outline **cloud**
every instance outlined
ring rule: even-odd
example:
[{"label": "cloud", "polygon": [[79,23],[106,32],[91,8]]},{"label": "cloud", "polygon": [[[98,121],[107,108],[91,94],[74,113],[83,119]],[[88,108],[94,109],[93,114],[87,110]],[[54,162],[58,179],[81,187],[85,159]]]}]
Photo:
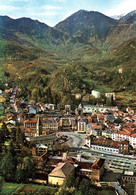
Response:
[{"label": "cloud", "polygon": [[59,2],[62,3],[67,1],[65,0],[52,0],[55,2]]},{"label": "cloud", "polygon": [[33,12],[35,13],[29,13],[30,16],[54,16],[59,13],[55,12],[56,11],[46,11],[48,12],[44,11],[46,12],[41,12],[37,13]]},{"label": "cloud", "polygon": [[121,0],[121,4],[120,2],[117,7],[114,8],[109,10],[110,11],[108,11],[104,13],[110,16],[115,15],[116,15],[124,13],[126,13],[126,14],[136,9],[136,5],[135,0],[123,0],[122,2]]},{"label": "cloud", "polygon": [[62,9],[62,7],[56,6],[45,5],[43,8],[47,10],[58,10]]},{"label": "cloud", "polygon": [[5,12],[13,11],[18,10],[21,8],[13,6],[4,5],[0,5],[0,11]]},{"label": "cloud", "polygon": [[[32,0],[30,0],[8,0],[8,2],[28,2]],[[3,0],[0,0],[1,3]]]}]

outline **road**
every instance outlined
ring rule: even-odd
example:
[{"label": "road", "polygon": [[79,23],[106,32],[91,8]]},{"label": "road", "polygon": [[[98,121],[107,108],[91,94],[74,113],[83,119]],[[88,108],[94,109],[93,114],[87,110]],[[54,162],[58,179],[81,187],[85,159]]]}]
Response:
[{"label": "road", "polygon": [[79,148],[79,147],[84,145],[85,143],[86,134],[80,134],[73,132],[57,132],[58,137],[59,136],[63,135],[67,135],[69,138],[68,142],[66,143],[72,148]]},{"label": "road", "polygon": [[10,97],[10,103],[13,108],[15,111],[16,112],[18,112],[18,109],[16,105],[14,100],[15,98],[18,87],[19,86],[15,86],[13,89],[12,95]]},{"label": "road", "polygon": [[126,192],[121,186],[119,182],[100,182],[100,186],[102,184],[107,184],[108,186],[112,186],[114,189],[115,187],[115,189],[118,193],[120,195],[128,195]]}]

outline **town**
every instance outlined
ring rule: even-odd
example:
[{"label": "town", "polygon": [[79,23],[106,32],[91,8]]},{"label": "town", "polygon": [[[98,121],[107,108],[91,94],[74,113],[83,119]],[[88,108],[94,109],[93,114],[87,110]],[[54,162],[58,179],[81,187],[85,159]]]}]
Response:
[{"label": "town", "polygon": [[[20,90],[19,86],[14,85],[12,88],[6,87],[5,91],[0,90],[0,135],[1,143],[0,147],[1,155],[1,167],[0,172],[6,181],[29,182],[54,186],[62,186],[69,175],[73,175],[77,178],[86,178],[94,186],[98,188],[104,188],[105,186],[110,189],[121,195],[126,194],[133,194],[128,191],[132,190],[134,195],[136,192],[136,111],[129,107],[127,107],[125,112],[118,109],[118,106],[107,106],[102,104],[90,105],[80,103],[75,110],[71,110],[71,105],[66,105],[61,111],[57,110],[57,105],[49,103],[36,102],[35,100],[26,101],[24,97],[19,97]],[[17,158],[15,164],[9,171],[8,166],[5,163],[7,154]],[[115,93],[106,93],[105,95],[107,98],[115,100]],[[100,93],[94,90],[93,89],[92,94],[95,98],[100,98]],[[13,178],[13,172],[19,173]],[[76,94],[77,98],[80,98],[80,94]],[[133,189],[128,188],[133,184]],[[24,173],[20,174],[22,170]]]}]

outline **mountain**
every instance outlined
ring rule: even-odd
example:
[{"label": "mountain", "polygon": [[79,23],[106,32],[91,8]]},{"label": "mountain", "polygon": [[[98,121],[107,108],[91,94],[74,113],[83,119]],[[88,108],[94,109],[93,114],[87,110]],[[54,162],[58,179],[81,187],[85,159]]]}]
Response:
[{"label": "mountain", "polygon": [[90,11],[80,10],[63,21],[57,24],[54,28],[67,34],[74,37],[80,37],[84,39],[84,40],[94,44],[95,46],[96,44],[97,43],[103,43],[103,42],[110,31],[116,26],[118,22],[116,20],[102,14],[98,12]]},{"label": "mountain", "polygon": [[37,20],[33,20],[29,18],[27,18],[13,19],[6,16],[1,16],[0,19],[0,36],[2,40],[10,41],[15,42],[21,45],[23,45],[27,47],[39,47],[43,49],[46,49],[52,52],[65,53],[67,53],[67,50],[71,50],[71,48],[75,49],[83,46],[84,45],[82,39],[79,40],[75,38],[71,37],[65,33],[59,31],[45,24],[40,22]]},{"label": "mountain", "polygon": [[131,23],[136,21],[136,10],[133,11],[124,16],[120,18],[120,22],[126,22]]},{"label": "mountain", "polygon": [[111,48],[115,48],[119,46],[120,44],[124,43],[129,40],[136,36],[136,11],[132,11],[134,12],[131,12],[123,17],[118,21],[118,23],[113,30],[109,32],[108,37],[107,35],[105,43],[108,48],[110,47]]},{"label": "mountain", "polygon": [[122,15],[116,15],[110,17],[117,20],[118,20],[125,16],[127,14],[120,14]]},{"label": "mountain", "polygon": [[[94,89],[99,90],[101,93],[114,91],[118,93],[124,93],[124,88],[126,93],[129,93],[135,90],[136,80],[135,81],[136,47],[136,25],[135,10],[118,20],[113,19],[98,12],[80,10],[63,21],[58,24],[53,28],[37,20],[33,20],[29,18],[12,19],[7,16],[0,16],[0,68],[1,78],[6,77],[6,82],[10,83],[15,82],[22,88],[22,95],[39,101],[48,102],[57,104],[61,107],[67,103],[74,105],[76,101],[74,94],[78,92],[81,93],[85,89],[88,94]],[[123,67],[123,72],[121,76],[118,72],[119,67]]]}]

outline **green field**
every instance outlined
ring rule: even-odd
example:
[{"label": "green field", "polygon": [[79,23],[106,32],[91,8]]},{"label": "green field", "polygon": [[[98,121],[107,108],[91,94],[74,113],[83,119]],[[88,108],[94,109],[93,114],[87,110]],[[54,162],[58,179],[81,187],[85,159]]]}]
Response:
[{"label": "green field", "polygon": [[23,195],[25,194],[30,195],[28,194],[33,195],[31,194],[35,195],[48,194],[54,195],[57,190],[58,189],[53,187],[47,186],[38,185],[28,184],[21,184],[7,183],[8,182],[4,183],[3,189],[2,190],[0,194],[1,195],[18,195],[22,194]]}]

